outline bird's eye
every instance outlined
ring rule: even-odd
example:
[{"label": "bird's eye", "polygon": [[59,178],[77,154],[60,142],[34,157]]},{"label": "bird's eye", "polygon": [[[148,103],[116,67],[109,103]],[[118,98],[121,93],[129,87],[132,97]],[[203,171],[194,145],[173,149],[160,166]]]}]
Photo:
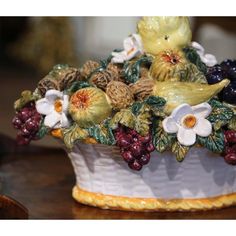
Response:
[{"label": "bird's eye", "polygon": [[169,36],[167,35],[165,35],[164,39],[167,40],[169,39]]}]

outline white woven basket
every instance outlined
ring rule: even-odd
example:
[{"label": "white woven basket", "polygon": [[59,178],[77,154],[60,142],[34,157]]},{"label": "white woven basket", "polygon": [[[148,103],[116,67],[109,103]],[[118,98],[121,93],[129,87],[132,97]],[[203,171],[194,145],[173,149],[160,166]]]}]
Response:
[{"label": "white woven basket", "polygon": [[[182,163],[177,162],[174,156],[169,151],[162,154],[153,151],[149,164],[143,167],[140,172],[131,170],[120,156],[118,148],[114,146],[107,146],[99,144],[94,145],[81,143],[77,143],[72,152],[68,153],[73,165],[76,176],[76,186],[73,193],[74,198],[83,203],[104,208],[131,210],[191,210],[208,209],[226,206],[235,204],[236,200],[236,167],[226,164],[222,158],[204,148],[191,148],[185,159]],[[188,202],[191,203],[188,207],[182,205]],[[144,201],[141,208],[137,202],[142,203]],[[124,206],[124,200],[128,205]],[[200,206],[198,202],[202,202],[202,206]],[[118,206],[113,202],[117,201]],[[113,201],[111,205],[109,199]],[[134,199],[136,203],[132,205]],[[198,206],[195,206],[196,201]]]}]

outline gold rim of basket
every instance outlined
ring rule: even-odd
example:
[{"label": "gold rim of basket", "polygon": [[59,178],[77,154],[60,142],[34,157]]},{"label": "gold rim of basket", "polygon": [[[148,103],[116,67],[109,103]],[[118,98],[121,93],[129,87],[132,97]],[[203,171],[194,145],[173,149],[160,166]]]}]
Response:
[{"label": "gold rim of basket", "polygon": [[82,189],[78,186],[74,186],[72,194],[74,199],[83,204],[98,207],[105,209],[121,210],[130,211],[189,211],[208,210],[221,208],[229,206],[236,205],[236,193],[227,194],[214,197],[193,199],[172,199],[168,200],[151,198],[135,198],[119,196],[107,195],[99,193],[95,193],[87,191]]}]

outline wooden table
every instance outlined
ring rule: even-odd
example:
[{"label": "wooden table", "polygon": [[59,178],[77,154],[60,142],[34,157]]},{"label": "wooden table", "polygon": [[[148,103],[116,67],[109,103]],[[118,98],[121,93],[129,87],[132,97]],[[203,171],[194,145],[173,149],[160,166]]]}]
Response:
[{"label": "wooden table", "polygon": [[37,147],[32,145],[28,147],[16,147],[14,141],[4,136],[0,136],[0,194],[7,195],[23,204],[28,210],[29,214],[29,218],[34,219],[236,219],[236,207],[232,207],[213,211],[183,213],[179,212],[169,213],[162,212],[156,213],[128,212],[107,210],[103,210],[93,207],[85,206],[74,201],[71,196],[71,191],[75,181],[73,170],[69,160],[64,152],[60,149]]}]

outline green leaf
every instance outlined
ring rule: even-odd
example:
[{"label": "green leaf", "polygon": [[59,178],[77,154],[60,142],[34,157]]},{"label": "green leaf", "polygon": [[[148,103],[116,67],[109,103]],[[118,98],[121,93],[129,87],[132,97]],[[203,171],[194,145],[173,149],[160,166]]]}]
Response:
[{"label": "green leaf", "polygon": [[149,130],[149,126],[151,123],[150,119],[151,115],[149,111],[150,110],[145,104],[137,103],[135,106],[128,109],[123,109],[114,115],[110,122],[110,126],[113,130],[117,128],[119,123],[125,126],[135,130],[140,134],[143,136],[148,134]]},{"label": "green leaf", "polygon": [[203,73],[206,74],[207,70],[207,66],[202,62],[200,57],[197,53],[195,49],[192,47],[187,47],[183,49],[184,52],[187,59],[192,63],[196,65],[198,70],[199,70]]},{"label": "green leaf", "polygon": [[132,114],[133,113],[136,117],[140,112],[140,111],[142,108],[144,104],[143,102],[134,102],[131,107]]},{"label": "green leaf", "polygon": [[152,62],[153,58],[149,56],[150,57],[144,56],[143,56],[134,61],[126,61],[123,68],[124,72],[124,75],[126,82],[130,83],[134,83],[138,80],[140,76],[140,72],[141,66],[142,64],[146,64],[150,65]]},{"label": "green leaf", "polygon": [[36,135],[37,139],[41,139],[47,134],[49,130],[48,127],[46,127],[43,123],[43,122],[42,120],[40,127],[40,128]]},{"label": "green leaf", "polygon": [[218,131],[214,131],[212,134],[207,137],[202,137],[198,136],[197,138],[197,142],[201,145],[205,147],[211,151],[217,153],[222,153],[224,149],[224,135],[222,130],[216,130]]},{"label": "green leaf", "polygon": [[153,108],[157,109],[161,108],[166,104],[166,100],[164,98],[156,96],[149,96],[145,101],[147,105],[148,105]]},{"label": "green leaf", "polygon": [[229,122],[228,127],[228,128],[232,130],[236,130],[236,116],[235,114]]},{"label": "green leaf", "polygon": [[191,82],[198,83],[207,84],[207,81],[205,75],[199,70],[198,69],[193,63],[188,63],[183,70],[180,70],[178,71],[173,75],[179,78],[181,82]]},{"label": "green leaf", "polygon": [[26,90],[21,93],[21,97],[17,100],[15,101],[14,105],[14,109],[17,111],[21,110],[26,104],[32,101],[35,101],[36,99],[35,95],[30,91],[28,90]]},{"label": "green leaf", "polygon": [[213,99],[208,103],[210,104],[212,108],[212,112],[211,113],[208,117],[207,119],[211,122],[216,130],[220,129],[222,126],[228,124],[233,117],[234,113],[233,110],[228,107],[224,105],[220,102],[214,99]]},{"label": "green leaf", "polygon": [[123,125],[132,129],[135,127],[135,116],[130,109],[122,109],[114,115],[112,119],[110,121],[110,126],[112,129],[116,129],[117,128],[119,123]]},{"label": "green leaf", "polygon": [[164,98],[156,96],[151,96],[144,100],[144,101],[150,108],[150,109],[153,113],[155,116],[164,118],[166,115],[163,108],[166,103],[166,100]]},{"label": "green leaf", "polygon": [[109,124],[110,120],[106,120],[104,123],[88,128],[89,135],[94,138],[96,139],[96,141],[102,144],[109,145],[114,145],[116,142],[115,138],[113,134],[112,130],[109,126]]},{"label": "green leaf", "polygon": [[173,142],[172,148],[173,149],[171,149],[174,154],[175,154],[176,158],[176,159],[178,162],[182,162],[184,159],[190,148],[190,147],[185,146],[181,144],[177,141],[174,144]]},{"label": "green leaf", "polygon": [[220,120],[217,120],[217,121],[213,123],[213,126],[214,130],[218,130],[222,128],[221,127],[225,125],[225,122]]},{"label": "green leaf", "polygon": [[70,127],[70,128],[62,130],[64,142],[67,148],[71,149],[72,148],[73,148],[74,143],[78,140],[82,140],[88,137],[89,135],[87,130],[80,128],[75,122],[75,124]]},{"label": "green leaf", "polygon": [[233,110],[235,116],[236,114],[236,105],[228,104],[230,103],[223,102],[223,106],[224,105],[229,108]]},{"label": "green leaf", "polygon": [[106,68],[111,60],[111,57],[109,57],[105,60],[100,60],[100,64],[102,69],[106,69]]},{"label": "green leaf", "polygon": [[230,120],[228,124],[228,129],[235,130],[236,130],[236,106],[231,104],[229,104],[225,102],[223,102],[223,105],[227,107],[232,110],[234,114]]},{"label": "green leaf", "polygon": [[157,151],[161,153],[165,151],[171,147],[174,140],[176,139],[174,135],[169,134],[165,132],[160,121],[154,120],[153,123],[152,134],[153,140],[153,144],[155,147]]},{"label": "green leaf", "polygon": [[151,117],[150,110],[149,106],[148,106],[144,103],[137,103],[137,109],[132,109],[131,107],[131,110],[136,110],[132,113],[135,115],[135,119],[134,128],[140,135],[144,136],[148,134],[149,132],[150,127],[149,127],[151,123],[150,119]]},{"label": "green leaf", "polygon": [[166,113],[162,110],[158,109],[159,110],[156,109],[154,109],[152,110],[154,115],[157,117],[164,119],[166,117]]},{"label": "green leaf", "polygon": [[135,120],[135,124],[134,128],[140,135],[145,136],[149,133],[149,129],[150,129],[149,127],[151,123],[150,119],[151,117],[151,113],[150,115],[149,111],[145,111],[141,113],[137,116]]}]

